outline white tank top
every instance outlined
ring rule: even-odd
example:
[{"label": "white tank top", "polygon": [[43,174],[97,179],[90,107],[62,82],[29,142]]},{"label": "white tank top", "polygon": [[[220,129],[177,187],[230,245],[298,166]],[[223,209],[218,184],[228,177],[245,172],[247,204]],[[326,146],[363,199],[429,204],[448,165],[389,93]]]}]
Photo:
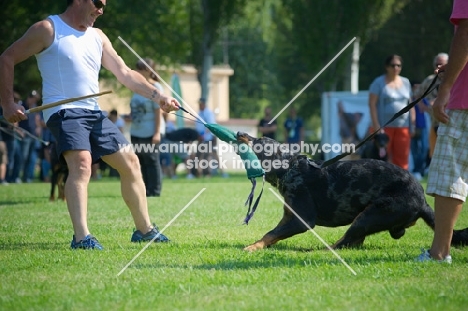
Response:
[{"label": "white tank top", "polygon": [[[101,66],[102,52],[102,41],[99,35],[95,29],[91,27],[84,31],[79,31],[69,26],[57,15],[47,17],[52,21],[54,29],[54,41],[47,49],[36,55],[39,70],[41,74],[43,82],[43,105],[70,98],[83,96],[93,94],[99,92],[99,86],[98,77]],[[91,110],[101,110],[97,102],[97,98],[90,98],[74,102],[43,110],[44,120],[47,122],[50,116],[62,109],[73,108],[83,108]]]}]

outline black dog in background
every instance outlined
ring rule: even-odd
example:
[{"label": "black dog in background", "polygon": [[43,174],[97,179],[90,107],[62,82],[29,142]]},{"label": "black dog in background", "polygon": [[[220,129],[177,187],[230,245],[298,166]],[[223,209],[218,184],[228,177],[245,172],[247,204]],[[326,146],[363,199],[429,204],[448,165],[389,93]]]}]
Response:
[{"label": "black dog in background", "polygon": [[361,158],[366,159],[375,159],[384,161],[388,162],[388,154],[387,149],[389,141],[389,136],[384,133],[376,134],[372,140],[364,144],[363,149],[361,153]]},{"label": "black dog in background", "polygon": [[[428,226],[434,229],[434,212],[426,201],[423,187],[408,171],[389,163],[372,159],[364,159],[353,161],[340,161],[322,169],[319,162],[310,159],[303,155],[293,155],[281,149],[277,141],[264,137],[257,139],[239,131],[237,141],[251,145],[266,172],[265,179],[281,193],[286,203],[290,207],[312,228],[316,226],[334,227],[350,225],[344,236],[331,247],[338,248],[362,245],[366,237],[372,234],[388,230],[392,238],[399,239],[404,235],[407,228],[415,224],[418,219],[422,218]],[[264,248],[297,234],[305,232],[309,229],[284,205],[283,217],[276,227],[254,243],[246,247],[245,250],[252,251]],[[468,234],[465,230],[454,230],[452,245],[463,245],[468,243]],[[280,165],[270,165],[274,161]]]},{"label": "black dog in background", "polygon": [[51,166],[51,173],[52,171],[51,180],[50,201],[55,201],[55,189],[57,186],[58,194],[57,198],[64,201],[66,200],[64,190],[66,180],[68,176],[68,169],[67,165],[63,159],[60,159],[57,153],[56,146],[55,142],[51,142],[49,146],[48,145],[49,150]]}]

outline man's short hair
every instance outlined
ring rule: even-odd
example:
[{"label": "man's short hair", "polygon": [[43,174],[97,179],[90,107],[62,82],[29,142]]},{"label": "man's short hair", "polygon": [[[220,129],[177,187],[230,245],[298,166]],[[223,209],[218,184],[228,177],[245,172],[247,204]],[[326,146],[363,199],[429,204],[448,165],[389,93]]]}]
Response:
[{"label": "man's short hair", "polygon": [[434,58],[433,62],[433,66],[436,67],[437,67],[437,60],[440,58],[442,58],[446,60],[447,62],[449,58],[449,55],[446,53],[442,53],[444,52],[437,54]]}]

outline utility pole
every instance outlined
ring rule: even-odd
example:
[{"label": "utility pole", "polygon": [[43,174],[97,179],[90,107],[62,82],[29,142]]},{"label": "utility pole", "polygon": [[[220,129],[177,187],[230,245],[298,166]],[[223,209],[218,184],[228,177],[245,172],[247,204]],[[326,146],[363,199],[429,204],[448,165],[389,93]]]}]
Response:
[{"label": "utility pole", "polygon": [[353,44],[353,48],[351,66],[351,93],[353,94],[357,94],[359,90],[359,69],[360,47],[360,41],[359,37],[357,37]]}]

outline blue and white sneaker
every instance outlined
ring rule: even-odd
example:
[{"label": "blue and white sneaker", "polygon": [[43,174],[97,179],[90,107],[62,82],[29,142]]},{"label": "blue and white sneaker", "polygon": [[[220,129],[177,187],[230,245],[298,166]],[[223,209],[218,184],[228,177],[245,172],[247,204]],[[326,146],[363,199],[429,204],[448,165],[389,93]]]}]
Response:
[{"label": "blue and white sneaker", "polygon": [[443,263],[451,264],[452,262],[452,257],[449,255],[447,255],[444,259],[438,260],[433,259],[430,255],[429,250],[426,250],[422,249],[422,253],[415,259],[417,262],[422,262],[433,261]]},{"label": "blue and white sneaker", "polygon": [[154,242],[168,242],[170,241],[166,236],[159,232],[158,228],[153,224],[154,227],[148,233],[144,234],[139,230],[134,231],[132,236],[131,238],[131,242],[137,242],[150,241],[154,239]]},{"label": "blue and white sneaker", "polygon": [[82,240],[78,242],[76,242],[75,237],[73,234],[73,238],[71,242],[71,248],[74,249],[92,249],[101,250],[105,249],[103,247],[94,236],[90,235],[88,235]]}]

